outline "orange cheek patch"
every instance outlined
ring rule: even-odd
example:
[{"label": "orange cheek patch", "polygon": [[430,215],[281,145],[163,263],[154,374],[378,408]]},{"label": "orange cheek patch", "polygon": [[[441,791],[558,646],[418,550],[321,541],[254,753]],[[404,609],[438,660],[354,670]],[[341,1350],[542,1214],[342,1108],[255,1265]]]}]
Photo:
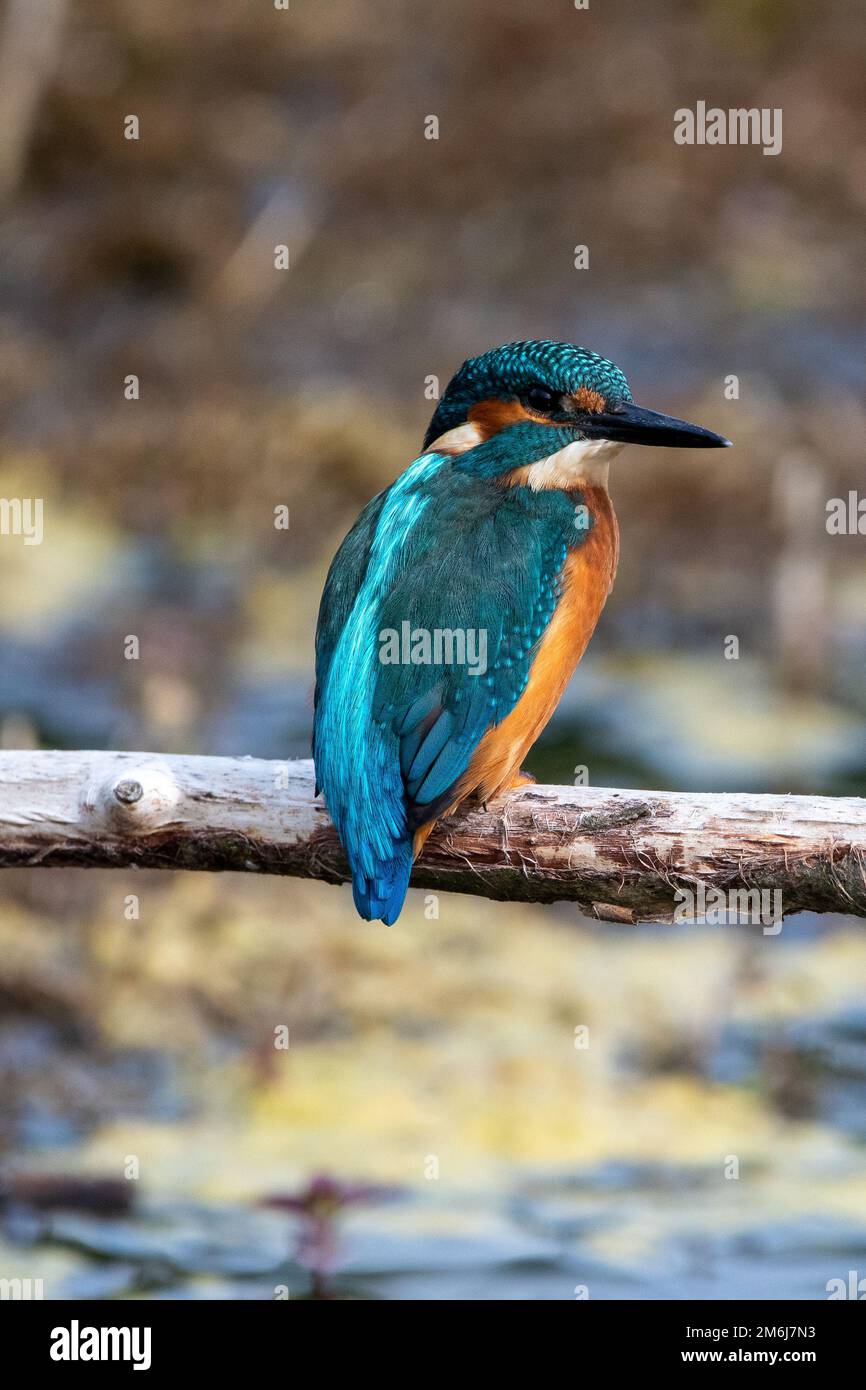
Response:
[{"label": "orange cheek patch", "polygon": [[571,397],[576,410],[589,413],[602,413],[605,409],[605,399],[599,392],[587,387],[580,387]]},{"label": "orange cheek patch", "polygon": [[468,419],[479,431],[483,439],[489,438],[511,425],[521,421],[538,420],[535,416],[531,415],[519,401],[492,398],[479,402],[471,407],[468,413]]}]

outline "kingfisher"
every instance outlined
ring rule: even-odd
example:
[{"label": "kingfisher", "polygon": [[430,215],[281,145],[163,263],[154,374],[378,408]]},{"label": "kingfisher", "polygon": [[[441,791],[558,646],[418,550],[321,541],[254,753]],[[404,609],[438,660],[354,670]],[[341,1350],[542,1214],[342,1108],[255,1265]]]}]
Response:
[{"label": "kingfisher", "polygon": [[363,919],[394,923],[402,910],[413,865],[435,823],[472,797],[485,803],[532,779],[520,771],[523,759],[550,719],[592,635],[615,577],[620,533],[608,490],[608,463],[627,444],[679,447],[726,447],[731,442],[710,430],[636,405],[623,372],[611,360],[574,344],[544,340],[509,343],[467,360],[449,383],[433,415],[420,453],[399,477],[365,506],[331,563],[318,613],[313,751],[316,779],[349,861],[355,906]]}]

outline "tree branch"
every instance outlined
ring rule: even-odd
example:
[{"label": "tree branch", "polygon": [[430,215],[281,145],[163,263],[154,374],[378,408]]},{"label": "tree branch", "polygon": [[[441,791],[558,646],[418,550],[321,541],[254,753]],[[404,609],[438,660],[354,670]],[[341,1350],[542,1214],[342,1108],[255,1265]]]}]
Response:
[{"label": "tree branch", "polygon": [[[641,792],[595,788],[527,786],[488,807],[474,806],[436,828],[412,876],[415,887],[468,893],[497,900],[547,903],[567,899],[600,917],[624,921],[669,919],[684,889],[697,895],[697,908],[719,902],[713,894],[776,889],[782,915],[806,909],[866,915],[866,803],[863,799],[773,795]],[[0,866],[60,866],[255,871],[342,882],[347,878],[345,858],[321,800],[313,797],[313,763],[135,753],[22,751],[0,753]],[[754,901],[742,908],[754,920]]]}]

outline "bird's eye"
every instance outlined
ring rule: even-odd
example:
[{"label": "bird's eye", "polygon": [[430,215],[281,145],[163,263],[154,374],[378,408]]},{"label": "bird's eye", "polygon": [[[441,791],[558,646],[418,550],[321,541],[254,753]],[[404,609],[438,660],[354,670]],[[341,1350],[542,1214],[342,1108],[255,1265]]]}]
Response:
[{"label": "bird's eye", "polygon": [[526,400],[530,408],[539,412],[547,412],[552,408],[553,402],[553,394],[546,388],[539,385],[534,385],[527,391]]}]

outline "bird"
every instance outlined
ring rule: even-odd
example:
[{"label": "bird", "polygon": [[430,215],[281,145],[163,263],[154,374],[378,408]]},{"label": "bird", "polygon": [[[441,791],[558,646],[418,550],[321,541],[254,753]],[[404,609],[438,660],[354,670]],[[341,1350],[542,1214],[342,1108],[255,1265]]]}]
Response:
[{"label": "bird", "polygon": [[540,340],[508,343],[466,360],[453,377],[437,404],[419,454],[396,480],[367,504],[341,544],[327,574],[317,622],[313,746],[316,781],[349,862],[356,910],[362,918],[394,924],[403,908],[413,864],[435,824],[470,799],[486,804],[532,779],[520,769],[525,756],[549,721],[590,639],[615,578],[620,533],[608,490],[608,465],[624,446],[727,447],[731,442],[710,430],[635,404],[624,373],[605,356],[570,343]]}]

